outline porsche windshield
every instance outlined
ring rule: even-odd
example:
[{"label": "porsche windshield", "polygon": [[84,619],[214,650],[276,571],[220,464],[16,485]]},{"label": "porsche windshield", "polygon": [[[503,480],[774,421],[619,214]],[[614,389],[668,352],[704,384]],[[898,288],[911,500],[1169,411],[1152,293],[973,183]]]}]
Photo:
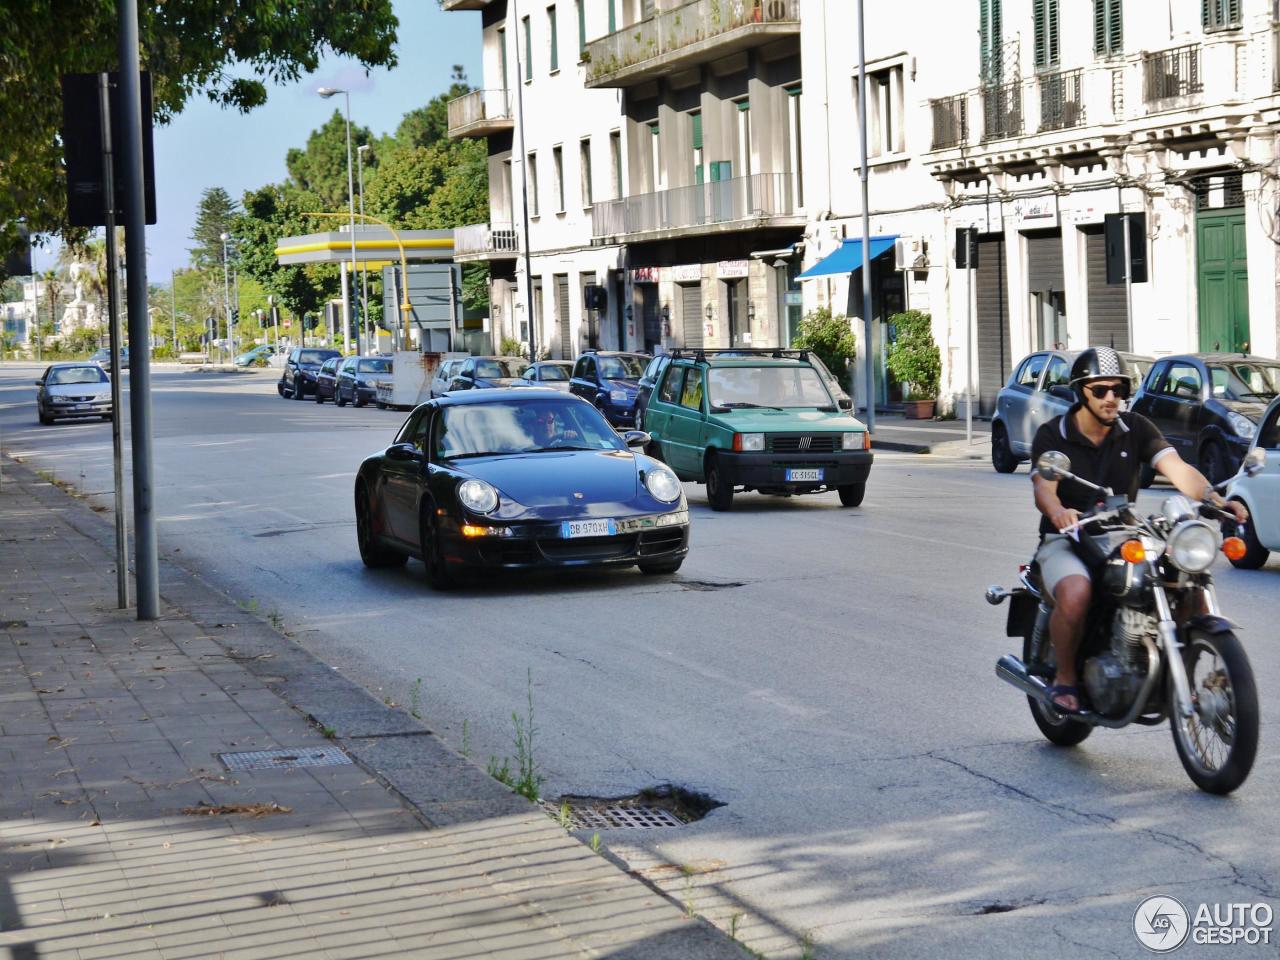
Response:
[{"label": "porsche windshield", "polygon": [[732,408],[766,407],[781,408],[808,408],[832,406],[834,402],[818,372],[809,366],[714,367],[709,374],[709,403],[714,406]]},{"label": "porsche windshield", "polygon": [[434,430],[433,445],[435,459],[445,460],[468,457],[533,453],[558,450],[619,450],[626,449],[619,436],[593,407],[583,403],[556,403],[523,402],[508,403],[464,404],[446,407]]}]

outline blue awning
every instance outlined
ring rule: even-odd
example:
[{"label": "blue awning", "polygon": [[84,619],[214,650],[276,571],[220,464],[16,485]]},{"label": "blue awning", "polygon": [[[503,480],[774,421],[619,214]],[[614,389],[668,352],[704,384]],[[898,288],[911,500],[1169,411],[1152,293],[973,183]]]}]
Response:
[{"label": "blue awning", "polygon": [[[863,243],[861,237],[842,240],[839,248],[798,276],[799,281],[834,275],[847,275],[861,268],[863,261]],[[869,258],[874,259],[893,247],[897,235],[870,237]]]}]

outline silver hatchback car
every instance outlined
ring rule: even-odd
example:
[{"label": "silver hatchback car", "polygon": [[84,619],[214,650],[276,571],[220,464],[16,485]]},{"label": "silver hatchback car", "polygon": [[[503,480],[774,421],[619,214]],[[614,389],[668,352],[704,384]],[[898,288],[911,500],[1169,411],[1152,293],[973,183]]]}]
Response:
[{"label": "silver hatchback car", "polygon": [[[1029,459],[1035,434],[1042,424],[1066,412],[1077,400],[1069,385],[1071,365],[1081,351],[1051,351],[1037,351],[1027,356],[1017,365],[1005,386],[998,393],[992,421],[992,465],[998,473],[1012,473],[1021,462]],[[1152,364],[1154,358],[1130,353],[1118,353],[1136,391]]]}]

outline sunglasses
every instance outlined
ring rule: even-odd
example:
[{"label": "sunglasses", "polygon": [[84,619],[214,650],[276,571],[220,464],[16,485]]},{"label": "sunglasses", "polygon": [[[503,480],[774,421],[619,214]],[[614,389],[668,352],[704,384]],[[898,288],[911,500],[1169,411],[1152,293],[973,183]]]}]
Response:
[{"label": "sunglasses", "polygon": [[1110,394],[1114,394],[1119,400],[1127,399],[1129,395],[1129,388],[1128,384],[1122,382],[1117,384],[1085,385],[1084,389],[1096,399],[1103,400]]}]

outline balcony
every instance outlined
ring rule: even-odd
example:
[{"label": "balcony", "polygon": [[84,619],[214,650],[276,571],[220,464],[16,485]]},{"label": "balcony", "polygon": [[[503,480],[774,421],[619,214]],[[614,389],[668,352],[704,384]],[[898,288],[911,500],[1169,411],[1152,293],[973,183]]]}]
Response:
[{"label": "balcony", "polygon": [[735,52],[768,43],[784,37],[800,37],[800,0],[695,0],[622,29],[588,44],[586,49],[587,71],[585,84],[588,88],[629,87],[653,78],[721,58]]},{"label": "balcony", "polygon": [[932,116],[932,149],[936,150],[959,146],[968,142],[968,119],[967,98],[964,94],[930,101]]},{"label": "balcony", "polygon": [[592,204],[593,237],[600,243],[662,239],[767,227],[803,225],[804,218],[796,212],[793,175],[789,173],[767,173],[677,188]]},{"label": "balcony", "polygon": [[1202,93],[1204,89],[1201,71],[1201,51],[1198,43],[1177,48],[1144,55],[1142,61],[1144,100],[1148,105],[1157,104],[1162,101]]},{"label": "balcony", "polygon": [[454,261],[459,262],[490,260],[515,259],[520,249],[518,237],[514,224],[497,222],[469,225],[454,229]]},{"label": "balcony", "polygon": [[984,141],[1020,136],[1023,130],[1021,84],[1014,82],[983,87],[981,94],[983,113],[983,128],[982,137]]},{"label": "balcony", "polygon": [[450,138],[483,137],[492,134],[513,130],[513,118],[510,93],[504,90],[477,90],[448,102],[448,134]]},{"label": "balcony", "polygon": [[480,10],[486,7],[492,0],[440,0],[440,6],[445,12],[465,10]]},{"label": "balcony", "polygon": [[1068,129],[1085,125],[1083,70],[1075,70],[1039,76],[1040,110],[1040,121],[1038,129],[1042,132]]}]

